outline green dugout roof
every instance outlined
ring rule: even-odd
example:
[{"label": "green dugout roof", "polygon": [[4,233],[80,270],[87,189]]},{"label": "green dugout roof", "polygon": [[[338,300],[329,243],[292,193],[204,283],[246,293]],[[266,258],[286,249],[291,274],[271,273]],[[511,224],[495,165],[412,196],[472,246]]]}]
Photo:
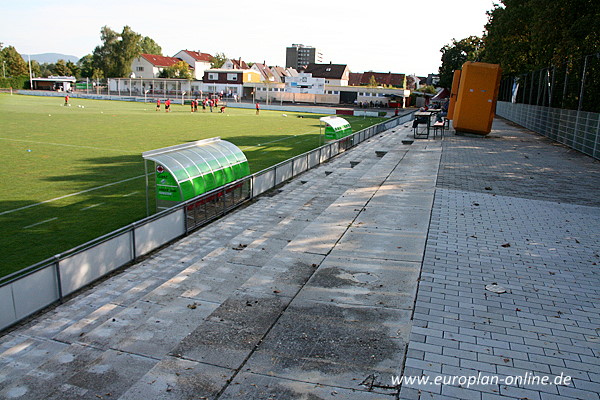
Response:
[{"label": "green dugout roof", "polygon": [[[178,202],[187,200],[226,184],[242,178],[250,173],[247,159],[241,150],[233,144],[218,137],[197,141],[144,152],[142,156],[145,161],[153,161],[155,165],[157,208],[169,207],[164,202]],[[165,207],[158,204],[162,203]]]},{"label": "green dugout roof", "polygon": [[335,116],[329,116],[325,117],[321,117],[320,120],[321,123],[325,124],[325,140],[334,140],[339,139],[352,134],[352,130],[351,126],[348,121],[343,118]]}]

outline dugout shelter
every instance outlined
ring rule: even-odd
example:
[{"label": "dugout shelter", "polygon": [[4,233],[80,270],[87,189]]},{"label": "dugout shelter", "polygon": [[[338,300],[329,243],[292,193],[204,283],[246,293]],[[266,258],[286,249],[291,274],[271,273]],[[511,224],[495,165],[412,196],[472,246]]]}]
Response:
[{"label": "dugout shelter", "polygon": [[330,141],[340,139],[347,136],[352,134],[352,129],[350,124],[343,118],[335,116],[329,116],[325,117],[321,117],[320,122],[324,127],[324,136],[326,141]]},{"label": "dugout shelter", "polygon": [[[144,159],[146,175],[146,196],[147,210],[149,215],[152,187],[154,187],[157,211],[169,208],[181,202],[185,201],[242,178],[250,174],[248,162],[243,152],[235,145],[218,137],[148,151],[141,154]],[[154,171],[153,175],[148,171]]]}]

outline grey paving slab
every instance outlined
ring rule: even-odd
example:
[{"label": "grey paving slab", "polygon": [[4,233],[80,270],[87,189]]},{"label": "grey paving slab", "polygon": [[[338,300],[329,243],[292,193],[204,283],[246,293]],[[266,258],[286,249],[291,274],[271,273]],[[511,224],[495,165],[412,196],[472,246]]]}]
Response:
[{"label": "grey paving slab", "polygon": [[329,256],[320,266],[298,296],[298,300],[307,300],[367,306],[406,309],[412,309],[420,270],[420,262],[403,262],[356,257],[352,258],[345,258]]},{"label": "grey paving slab", "polygon": [[315,272],[324,259],[324,255],[291,251],[282,251],[274,257],[241,286],[239,288],[240,292],[251,293],[270,293],[276,296],[294,297]]},{"label": "grey paving slab", "polygon": [[375,307],[364,307],[351,305],[298,300],[291,304],[246,363],[247,368],[254,373],[298,380],[311,383],[343,387],[350,389],[359,389],[361,383],[371,375],[387,375],[398,374],[404,359],[404,350],[408,337],[410,311]]},{"label": "grey paving slab", "polygon": [[193,300],[217,303],[221,303],[230,296],[232,292],[250,278],[258,269],[258,267],[209,259],[197,262],[176,276],[169,280],[149,294],[143,297],[143,301],[166,304],[178,297],[187,298]]},{"label": "grey paving slab", "polygon": [[431,210],[426,208],[407,207],[391,203],[387,207],[383,207],[369,203],[355,220],[353,225],[357,227],[369,229],[387,229],[411,232],[420,232],[425,233],[428,229]]},{"label": "grey paving slab", "polygon": [[136,400],[140,399],[165,400],[214,399],[224,385],[233,375],[234,371],[227,369],[172,357],[168,357],[163,359],[158,363],[124,393],[119,399],[124,400]]},{"label": "grey paving slab", "polygon": [[95,399],[109,397],[117,398],[150,369],[155,364],[156,360],[111,350],[103,351],[97,349],[74,346],[70,346],[69,351],[50,356],[48,362],[7,385],[0,392],[6,399],[50,399],[54,400],[65,399]]},{"label": "grey paving slab", "polygon": [[237,293],[229,298],[224,302],[188,335],[171,350],[170,354],[175,357],[196,361],[233,369],[239,368],[275,322],[283,310],[289,303],[289,299],[281,296],[275,296],[270,294],[254,295],[247,293]]},{"label": "grey paving slab", "polygon": [[201,303],[193,302],[189,299],[179,298],[171,300],[167,305],[148,302],[138,302],[120,312],[89,332],[81,332],[78,342],[101,348],[111,348],[159,359],[166,354],[195,328],[205,317],[213,312],[218,305],[205,302]]},{"label": "grey paving slab", "polygon": [[408,232],[385,229],[351,227],[343,236],[332,252],[332,255],[340,257],[352,257],[354,254],[364,258],[372,258],[386,260],[409,261],[420,262],[422,258],[426,240],[426,232]]},{"label": "grey paving slab", "polygon": [[390,400],[394,398],[393,393],[386,394],[379,390],[367,391],[367,387],[363,386],[356,389],[349,389],[333,386],[317,385],[292,379],[286,379],[270,376],[259,375],[251,373],[240,373],[219,399],[236,399],[259,400],[269,399],[276,400],[301,400],[306,399],[317,400],[332,399],[379,400]]},{"label": "grey paving slab", "polygon": [[333,248],[347,230],[347,226],[330,224],[326,222],[312,222],[286,246],[287,249],[293,251],[313,253],[327,255]]}]

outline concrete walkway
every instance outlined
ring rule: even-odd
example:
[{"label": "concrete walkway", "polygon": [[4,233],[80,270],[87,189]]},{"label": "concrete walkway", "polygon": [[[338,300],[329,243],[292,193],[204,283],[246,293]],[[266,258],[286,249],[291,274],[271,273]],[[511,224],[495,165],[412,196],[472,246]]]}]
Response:
[{"label": "concrete walkway", "polygon": [[[400,142],[413,134],[408,127],[383,133],[180,241],[0,338],[0,399],[389,399],[598,398],[600,387],[600,321],[598,301],[600,294],[600,164],[496,119],[493,133],[485,138],[447,135],[444,139],[417,140],[410,146]],[[492,374],[504,377],[528,372],[553,377],[562,373],[573,378],[569,385],[467,385],[398,384],[395,377]],[[484,288],[493,282],[507,289],[498,295]]]}]

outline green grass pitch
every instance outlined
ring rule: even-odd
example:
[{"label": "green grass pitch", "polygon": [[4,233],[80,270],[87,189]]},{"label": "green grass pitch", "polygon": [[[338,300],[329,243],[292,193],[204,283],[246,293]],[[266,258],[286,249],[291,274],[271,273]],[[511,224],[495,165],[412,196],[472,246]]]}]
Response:
[{"label": "green grass pitch", "polygon": [[[261,110],[258,116],[254,110],[227,108],[225,113],[202,111],[191,113],[189,105],[172,104],[172,113],[156,112],[154,103],[135,103],[116,101],[87,100],[72,98],[70,107],[65,107],[63,97],[40,97],[0,94],[0,158],[4,166],[0,187],[0,239],[4,248],[0,264],[1,277],[146,217],[144,163],[140,153],[145,151],[217,136],[234,143],[244,151],[253,173],[319,146],[319,115],[301,114]],[[349,118],[355,132],[382,120],[378,118]]]}]

